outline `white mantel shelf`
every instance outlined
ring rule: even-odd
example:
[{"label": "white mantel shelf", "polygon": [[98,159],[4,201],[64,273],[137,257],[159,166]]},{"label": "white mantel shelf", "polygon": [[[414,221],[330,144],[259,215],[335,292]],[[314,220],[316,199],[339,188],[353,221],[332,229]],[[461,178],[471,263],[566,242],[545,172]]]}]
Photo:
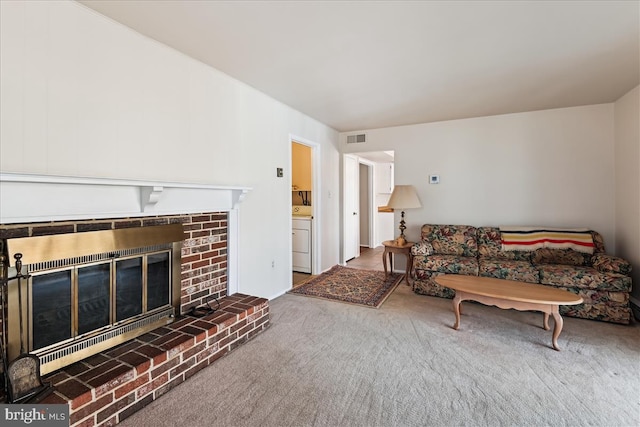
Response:
[{"label": "white mantel shelf", "polygon": [[172,215],[235,210],[252,188],[246,187],[223,186],[189,183],[126,180],[83,177],[5,173],[0,173],[0,224],[7,224],[49,221]]}]

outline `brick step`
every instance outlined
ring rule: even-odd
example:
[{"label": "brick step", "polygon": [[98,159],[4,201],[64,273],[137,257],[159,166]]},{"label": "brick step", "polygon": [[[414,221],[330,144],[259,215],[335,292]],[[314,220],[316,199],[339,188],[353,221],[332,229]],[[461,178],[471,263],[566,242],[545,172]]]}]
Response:
[{"label": "brick step", "polygon": [[267,299],[241,294],[235,294],[219,299],[220,307],[213,313],[200,318],[186,316],[179,318],[172,324],[159,328],[126,343],[90,357],[53,373],[43,379],[54,384],[55,391],[41,403],[45,404],[68,403],[70,408],[70,426],[82,427],[114,425],[126,418],[248,340],[269,326],[269,308]]}]

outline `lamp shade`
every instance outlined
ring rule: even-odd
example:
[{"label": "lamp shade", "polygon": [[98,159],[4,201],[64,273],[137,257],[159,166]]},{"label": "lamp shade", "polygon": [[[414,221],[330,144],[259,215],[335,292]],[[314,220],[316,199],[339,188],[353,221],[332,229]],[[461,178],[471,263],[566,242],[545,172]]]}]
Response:
[{"label": "lamp shade", "polygon": [[394,188],[389,200],[387,206],[394,209],[399,209],[418,208],[422,207],[417,195],[415,188],[411,185],[396,185]]}]

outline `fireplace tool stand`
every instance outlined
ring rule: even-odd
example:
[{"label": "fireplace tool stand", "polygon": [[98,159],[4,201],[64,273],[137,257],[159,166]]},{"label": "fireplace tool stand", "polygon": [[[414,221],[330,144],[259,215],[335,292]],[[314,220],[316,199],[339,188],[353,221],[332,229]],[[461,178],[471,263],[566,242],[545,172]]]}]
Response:
[{"label": "fireplace tool stand", "polygon": [[8,394],[9,387],[8,386],[8,362],[7,341],[7,325],[6,327],[7,319],[5,313],[5,308],[6,300],[5,293],[8,282],[8,265],[7,258],[4,254],[2,241],[0,241],[0,310],[2,318],[2,336],[0,342],[0,348],[3,365],[2,366],[2,370],[3,390]]},{"label": "fireplace tool stand", "polygon": [[[2,352],[5,388],[8,403],[38,403],[45,397],[53,392],[52,386],[48,383],[44,383],[40,376],[40,359],[36,356],[25,352],[24,344],[22,306],[22,279],[27,279],[31,276],[22,274],[22,254],[18,253],[14,255],[16,272],[15,277],[8,278],[8,268],[4,254],[0,254],[1,305],[3,327],[2,334]],[[8,284],[10,280],[17,280],[19,313],[20,337],[20,355],[9,363],[8,356],[6,317],[5,306],[8,293]]]}]

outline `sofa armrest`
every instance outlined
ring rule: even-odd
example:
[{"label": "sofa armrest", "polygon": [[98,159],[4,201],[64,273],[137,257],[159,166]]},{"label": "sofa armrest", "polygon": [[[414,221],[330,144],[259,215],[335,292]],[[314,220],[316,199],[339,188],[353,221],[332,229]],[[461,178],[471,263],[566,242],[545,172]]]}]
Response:
[{"label": "sofa armrest", "polygon": [[601,253],[593,254],[591,261],[594,268],[601,272],[610,273],[617,273],[629,276],[632,269],[631,264],[627,261],[621,258]]},{"label": "sofa armrest", "polygon": [[428,242],[424,241],[422,241],[415,243],[411,248],[411,254],[414,256],[418,256],[422,255],[424,256],[433,254],[433,249],[432,245]]}]

